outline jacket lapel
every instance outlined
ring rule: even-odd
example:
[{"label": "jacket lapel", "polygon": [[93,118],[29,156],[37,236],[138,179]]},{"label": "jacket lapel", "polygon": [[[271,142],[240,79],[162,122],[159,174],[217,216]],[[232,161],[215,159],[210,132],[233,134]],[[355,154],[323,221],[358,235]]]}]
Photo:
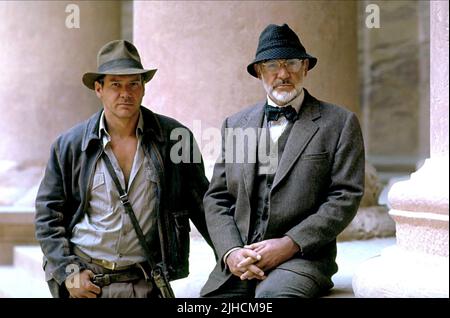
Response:
[{"label": "jacket lapel", "polygon": [[297,160],[304,151],[306,147],[319,128],[314,120],[320,117],[319,102],[314,98],[305,90],[305,100],[300,110],[299,119],[294,124],[290,133],[274,179],[272,190],[284,179]]},{"label": "jacket lapel", "polygon": [[[257,137],[255,147],[249,147],[248,143],[245,144],[244,153],[245,157],[245,161],[241,166],[243,170],[244,182],[247,193],[249,200],[250,200],[252,194],[255,177],[256,169],[257,152],[257,148],[259,137],[260,130],[264,117],[264,103],[258,103],[252,112],[248,113],[246,117],[243,118],[241,122],[238,126],[243,128],[244,132],[247,129],[254,129]],[[255,160],[249,160],[249,158],[255,158]]]}]

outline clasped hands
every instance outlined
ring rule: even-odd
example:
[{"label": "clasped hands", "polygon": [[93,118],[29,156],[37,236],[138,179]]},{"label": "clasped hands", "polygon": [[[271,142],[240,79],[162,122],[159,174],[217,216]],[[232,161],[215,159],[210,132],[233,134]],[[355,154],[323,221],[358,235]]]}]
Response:
[{"label": "clasped hands", "polygon": [[226,259],[228,267],[233,275],[240,277],[241,280],[250,280],[254,279],[263,280],[267,277],[266,273],[294,256],[299,251],[299,247],[292,239],[285,235],[283,238],[271,239],[247,245],[230,253]]}]

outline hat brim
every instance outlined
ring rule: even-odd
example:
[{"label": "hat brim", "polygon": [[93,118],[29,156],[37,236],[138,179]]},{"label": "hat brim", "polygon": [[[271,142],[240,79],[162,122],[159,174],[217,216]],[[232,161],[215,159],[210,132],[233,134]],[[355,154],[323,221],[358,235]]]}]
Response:
[{"label": "hat brim", "polygon": [[100,77],[106,75],[129,75],[142,74],[144,82],[145,83],[149,82],[153,77],[157,70],[158,69],[153,69],[149,70],[132,68],[125,68],[127,69],[113,70],[106,72],[88,72],[83,75],[82,80],[83,84],[90,89],[95,90],[95,81]]},{"label": "hat brim", "polygon": [[308,70],[311,70],[315,66],[317,62],[317,58],[314,57],[306,53],[302,52],[295,48],[282,48],[284,49],[277,48],[273,48],[275,49],[265,51],[260,54],[256,57],[254,61],[247,66],[247,70],[249,74],[257,78],[258,78],[254,65],[260,62],[268,60],[277,59],[293,59],[291,58],[308,59],[309,61],[309,65]]}]

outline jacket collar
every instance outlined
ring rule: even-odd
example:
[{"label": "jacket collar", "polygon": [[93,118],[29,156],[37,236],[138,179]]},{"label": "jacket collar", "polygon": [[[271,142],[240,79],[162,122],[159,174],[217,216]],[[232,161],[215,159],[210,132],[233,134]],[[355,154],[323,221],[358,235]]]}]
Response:
[{"label": "jacket collar", "polygon": [[[162,143],[165,141],[161,126],[159,121],[155,113],[145,107],[141,106],[140,108],[144,123],[143,136],[146,137],[152,138],[158,142]],[[101,141],[99,137],[99,128],[100,124],[101,116],[103,110],[101,110],[88,119],[83,138],[82,143],[82,151],[86,151],[91,143],[96,143]]]},{"label": "jacket collar", "polygon": [[308,115],[310,119],[314,121],[315,120],[320,117],[321,117],[320,108],[320,104],[318,100],[314,97],[304,88],[304,91],[305,95],[303,103],[301,107],[306,108],[305,111],[309,113]]}]

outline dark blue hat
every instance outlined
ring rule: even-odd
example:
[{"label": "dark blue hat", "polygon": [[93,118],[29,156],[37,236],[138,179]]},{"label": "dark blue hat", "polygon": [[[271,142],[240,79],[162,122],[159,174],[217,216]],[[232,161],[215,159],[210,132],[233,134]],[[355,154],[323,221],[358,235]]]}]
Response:
[{"label": "dark blue hat", "polygon": [[261,32],[255,58],[253,62],[247,66],[247,70],[253,77],[258,77],[254,68],[254,64],[262,61],[274,59],[288,59],[292,58],[309,59],[309,71],[317,64],[317,58],[314,57],[308,54],[294,31],[285,23],[281,26],[270,24]]}]

